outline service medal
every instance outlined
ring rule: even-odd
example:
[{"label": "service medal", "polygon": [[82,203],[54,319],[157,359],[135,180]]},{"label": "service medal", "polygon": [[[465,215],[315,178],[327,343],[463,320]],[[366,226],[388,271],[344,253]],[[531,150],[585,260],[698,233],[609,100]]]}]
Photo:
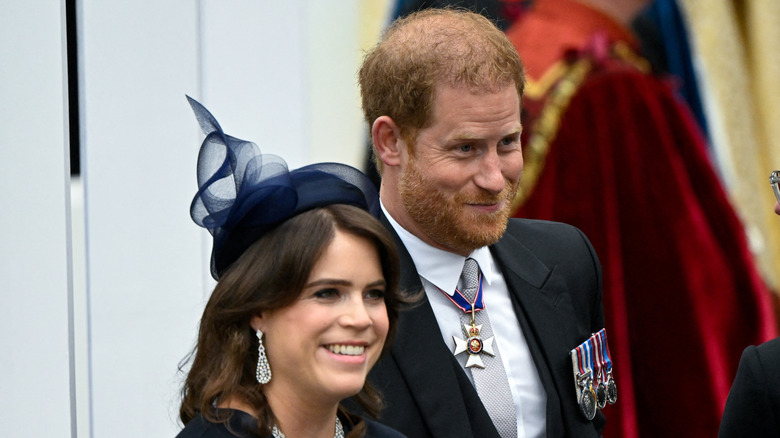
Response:
[{"label": "service medal", "polygon": [[595,392],[597,405],[600,410],[605,407],[607,403],[607,387],[603,382],[599,382],[596,388]]},{"label": "service medal", "polygon": [[587,420],[594,420],[596,413],[596,407],[595,396],[592,389],[582,391],[579,404],[581,411]]},{"label": "service medal", "polygon": [[607,399],[610,404],[614,404],[617,400],[617,389],[615,380],[612,377],[610,372],[608,379],[606,387]]},{"label": "service medal", "polygon": [[601,409],[605,407],[607,403],[606,384],[605,362],[602,349],[601,336],[601,332],[592,335],[588,341],[589,344],[593,353],[593,364],[595,377],[594,378],[596,401],[598,408]]},{"label": "service medal", "polygon": [[597,409],[596,395],[593,389],[590,373],[578,377],[581,389],[580,396],[578,402],[581,411],[587,420],[593,420],[595,417]]},{"label": "service medal", "polygon": [[603,365],[606,375],[606,395],[607,400],[610,404],[614,404],[617,400],[617,389],[615,381],[612,374],[612,363],[606,335],[606,330],[602,329],[597,333],[599,341]]}]

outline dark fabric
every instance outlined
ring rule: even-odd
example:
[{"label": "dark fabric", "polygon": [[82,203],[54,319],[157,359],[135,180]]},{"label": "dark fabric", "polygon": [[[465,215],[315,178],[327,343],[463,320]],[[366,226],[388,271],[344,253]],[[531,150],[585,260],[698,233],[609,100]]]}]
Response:
[{"label": "dark fabric", "polygon": [[248,437],[252,436],[245,431],[255,428],[256,422],[255,418],[245,412],[237,410],[219,409],[223,412],[230,412],[231,417],[228,423],[212,423],[207,420],[201,415],[199,415],[188,422],[176,438],[225,438]]},{"label": "dark fabric", "polygon": [[[558,223],[512,219],[505,235],[491,250],[507,282],[519,322],[530,347],[532,356],[547,394],[547,437],[596,437],[604,424],[604,417],[600,413],[593,422],[585,421],[577,405],[569,352],[603,326],[600,265],[594,251],[583,234],[573,227]],[[429,437],[498,438],[497,433],[472,384],[443,340],[430,303],[425,299],[417,306],[400,314],[396,338],[390,354],[380,360],[369,375],[369,380],[382,392],[385,406],[379,420],[410,437],[418,438]],[[411,293],[423,289],[412,259],[385,218],[384,223],[392,233],[400,252],[402,267],[401,288]]]},{"label": "dark fabric", "polygon": [[503,2],[499,0],[397,0],[394,12],[394,17],[398,17],[405,16],[413,12],[429,8],[458,7],[468,9],[481,14],[492,20],[500,29],[505,29],[507,22],[505,18]]},{"label": "dark fabric", "polygon": [[[708,160],[702,136],[690,114],[667,83],[638,69],[635,64],[608,52],[588,51],[592,34],[577,34],[578,30],[595,30],[602,21],[609,36],[620,38],[620,34],[611,30],[617,24],[574,1],[536,1],[544,9],[530,11],[508,31],[531,75],[529,82],[538,81],[556,62],[590,61],[592,68],[560,115],[560,127],[553,133],[538,182],[515,216],[562,221],[578,227],[590,238],[604,266],[604,308],[619,396],[616,404],[604,408],[608,421],[604,437],[711,437],[717,434],[720,416],[737,366],[737,358],[746,345],[760,343],[775,336],[776,329],[768,292],[758,276],[739,221]],[[536,123],[548,102],[553,85],[543,94],[524,98],[524,144],[541,129]]]},{"label": "dark fabric", "polygon": [[671,74],[675,79],[677,93],[686,101],[703,133],[707,135],[707,124],[704,111],[699,93],[698,81],[694,69],[686,25],[678,6],[676,0],[654,0],[646,10],[633,22],[632,26],[641,41],[643,54],[654,53],[657,61],[651,63],[661,72]]},{"label": "dark fabric", "polygon": [[[251,435],[244,433],[248,429],[254,427],[256,420],[250,414],[237,410],[230,410],[224,409],[220,411],[230,411],[231,415],[229,423],[229,427],[223,423],[213,423],[209,422],[201,415],[199,415],[188,423],[185,427],[175,438],[228,438],[247,437]],[[366,423],[367,427],[365,438],[405,438],[404,435],[382,424],[370,420],[364,419]],[[343,422],[345,435],[351,430],[346,422]]]},{"label": "dark fabric", "polygon": [[212,276],[217,280],[243,253],[251,244],[286,220],[309,210],[335,204],[358,206],[378,218],[379,214],[378,194],[372,182],[359,170],[340,163],[317,163],[290,171],[282,158],[271,154],[262,154],[257,144],[226,135],[214,117],[202,104],[187,96],[194,113],[206,136],[199,151],[197,171],[198,189],[190,208],[193,221],[213,234],[211,265]]},{"label": "dark fabric", "polygon": [[780,337],[757,346],[750,346],[746,348],[742,355],[735,380],[729,394],[723,415],[718,438],[757,438],[770,437],[775,438],[780,436]]}]

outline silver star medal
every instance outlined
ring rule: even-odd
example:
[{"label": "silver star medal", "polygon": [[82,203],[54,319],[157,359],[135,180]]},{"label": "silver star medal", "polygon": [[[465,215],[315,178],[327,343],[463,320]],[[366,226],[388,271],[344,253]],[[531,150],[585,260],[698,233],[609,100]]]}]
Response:
[{"label": "silver star medal", "polygon": [[493,336],[483,340],[480,336],[482,325],[476,325],[474,319],[474,311],[472,307],[471,324],[463,324],[465,332],[468,336],[465,340],[452,336],[455,343],[454,356],[467,351],[469,355],[465,367],[467,368],[471,367],[486,368],[480,356],[483,352],[491,356],[495,356],[493,348]]}]

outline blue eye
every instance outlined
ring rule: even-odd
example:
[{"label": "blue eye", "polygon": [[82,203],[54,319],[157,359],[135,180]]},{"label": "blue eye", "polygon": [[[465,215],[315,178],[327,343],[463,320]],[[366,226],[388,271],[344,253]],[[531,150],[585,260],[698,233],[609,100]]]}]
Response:
[{"label": "blue eye", "polygon": [[472,145],[468,144],[464,144],[464,145],[459,146],[459,150],[463,152],[469,152],[473,149]]},{"label": "blue eye", "polygon": [[499,146],[514,146],[514,145],[518,140],[518,138],[514,136],[510,137],[508,137],[504,139],[499,142]]}]

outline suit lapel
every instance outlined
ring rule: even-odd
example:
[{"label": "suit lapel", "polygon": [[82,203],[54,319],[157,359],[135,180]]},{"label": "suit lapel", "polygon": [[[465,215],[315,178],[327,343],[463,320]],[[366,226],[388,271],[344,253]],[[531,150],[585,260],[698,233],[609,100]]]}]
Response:
[{"label": "suit lapel", "polygon": [[522,244],[510,234],[505,234],[504,238],[491,248],[505,278],[520,323],[527,341],[538,372],[547,393],[547,436],[560,436],[564,435],[562,405],[559,394],[569,394],[569,389],[573,387],[568,353],[571,348],[567,340],[576,335],[576,327],[568,306],[562,305],[563,299],[559,292],[567,290],[561,279]]}]

